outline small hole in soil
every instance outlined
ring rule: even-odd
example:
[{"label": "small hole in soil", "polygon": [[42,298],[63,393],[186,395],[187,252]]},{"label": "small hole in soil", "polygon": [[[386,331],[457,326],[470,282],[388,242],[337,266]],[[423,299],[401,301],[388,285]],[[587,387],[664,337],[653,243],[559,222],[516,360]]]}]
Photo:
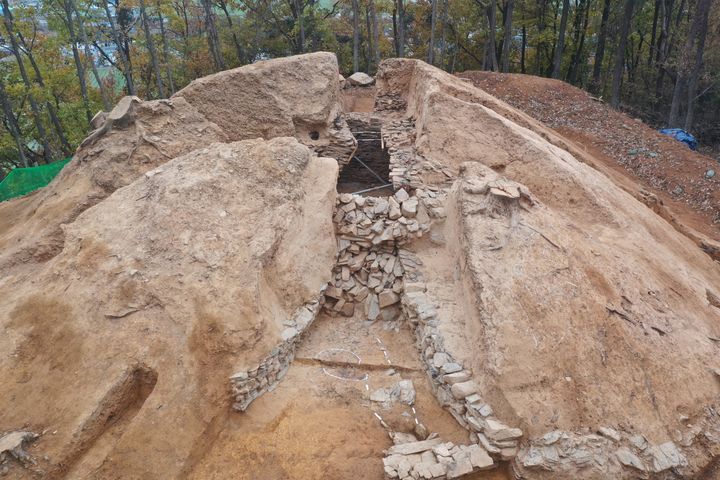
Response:
[{"label": "small hole in soil", "polygon": [[319,138],[319,132],[315,131],[311,131],[309,134],[310,138],[313,140],[318,140]]},{"label": "small hole in soil", "polygon": [[369,115],[353,114],[347,116],[346,120],[351,131],[358,142],[358,146],[353,158],[343,168],[339,176],[337,189],[339,193],[355,193],[370,189],[367,194],[373,196],[387,195],[392,193],[392,187],[378,188],[390,183],[389,178],[390,167],[389,162],[390,157],[387,149],[383,148],[381,137],[381,124],[380,120]]}]

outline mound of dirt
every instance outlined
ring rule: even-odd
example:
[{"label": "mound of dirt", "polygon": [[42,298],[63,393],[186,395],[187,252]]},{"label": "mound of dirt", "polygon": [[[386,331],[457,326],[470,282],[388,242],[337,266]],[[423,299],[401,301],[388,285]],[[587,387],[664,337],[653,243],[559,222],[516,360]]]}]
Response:
[{"label": "mound of dirt", "polygon": [[58,435],[38,441],[53,463],[42,466],[53,475],[67,475],[71,478],[174,478],[204,442],[203,433],[212,421],[227,410],[226,378],[236,369],[255,365],[282,340],[283,325],[297,308],[313,300],[327,280],[335,255],[331,218],[338,164],[332,159],[319,159],[293,138],[215,144],[174,159],[114,193],[64,227],[64,249],[32,274],[32,285],[18,278],[5,278],[2,290],[4,327],[2,369],[3,400],[1,424],[30,424],[34,430],[55,429]]},{"label": "mound of dirt", "polygon": [[639,120],[631,118],[584,91],[558,80],[525,75],[473,71],[459,74],[461,78],[469,79],[473,84],[537,119],[586,150],[612,172],[621,173],[659,197],[683,218],[683,222],[716,240],[720,239],[720,192],[718,176],[707,178],[706,173],[710,170],[718,171],[718,162],[712,158],[690,150],[685,145],[659,133]]},{"label": "mound of dirt", "polygon": [[[689,239],[602,174],[557,145],[565,142],[552,131],[466,82],[417,61],[393,60],[384,62],[378,76],[378,104],[407,105],[397,112],[415,121],[415,164],[406,165],[406,180],[417,189],[434,193],[425,206],[436,211],[430,241],[417,242],[413,249],[422,262],[427,294],[437,309],[438,330],[446,350],[473,372],[480,394],[504,422],[520,426],[527,436],[513,466],[520,478],[636,478],[638,469],[654,478],[665,478],[671,468],[686,478],[698,476],[720,448],[720,422],[715,414],[720,388],[716,376],[720,311],[708,302],[720,283],[720,268]],[[480,433],[492,427],[480,423]]]},{"label": "mound of dirt", "polygon": [[[0,339],[0,432],[21,430],[44,434],[32,444],[31,461],[10,470],[9,478],[177,478],[186,474],[203,455],[209,439],[230,412],[229,376],[242,372],[256,382],[246,394],[248,402],[280,381],[294,353],[295,341],[317,313],[319,295],[329,279],[336,255],[332,218],[339,162],[320,156],[291,136],[228,142],[228,136],[182,97],[152,102],[126,97],[82,146],[71,163],[45,190],[2,204],[2,258],[0,322],[4,334]],[[317,58],[319,79],[312,75],[314,59],[305,60],[309,69],[304,78],[284,79],[284,62],[263,64],[264,77],[307,92],[323,81],[328,56]],[[339,91],[330,89],[312,103],[319,112],[339,110]],[[335,119],[317,117],[320,126]]]},{"label": "mound of dirt", "polygon": [[[415,60],[393,59],[381,63],[376,85],[357,97],[349,87],[341,99],[337,63],[331,54],[320,53],[259,63],[198,80],[169,100],[148,102],[126,96],[85,141],[71,164],[45,190],[0,205],[0,327],[0,426],[10,478],[277,478],[318,479],[351,475],[360,478],[608,479],[712,478],[713,459],[720,451],[720,362],[720,268],[710,257],[713,243],[675,217],[652,194],[551,129],[468,82]],[[391,196],[336,195],[338,174],[358,145],[346,125],[341,105],[357,112],[346,115],[363,144],[357,154],[388,179]],[[362,180],[348,167],[346,184]]]},{"label": "mound of dirt", "polygon": [[60,225],[73,221],[83,211],[101,201],[117,189],[127,185],[146,172],[179,155],[215,142],[228,140],[225,134],[183,99],[142,102],[137,99],[127,102],[123,112],[127,121],[105,131],[93,141],[80,148],[72,160],[48,186],[27,196],[0,203],[0,268],[4,276],[14,272],[22,272],[57,255],[63,249],[63,236]]},{"label": "mound of dirt", "polygon": [[224,131],[230,140],[294,136],[321,155],[335,158],[342,164],[347,163],[357,144],[341,115],[338,66],[335,55],[327,52],[314,53],[261,62],[222,72],[195,80],[174,95],[173,99],[184,98]]}]

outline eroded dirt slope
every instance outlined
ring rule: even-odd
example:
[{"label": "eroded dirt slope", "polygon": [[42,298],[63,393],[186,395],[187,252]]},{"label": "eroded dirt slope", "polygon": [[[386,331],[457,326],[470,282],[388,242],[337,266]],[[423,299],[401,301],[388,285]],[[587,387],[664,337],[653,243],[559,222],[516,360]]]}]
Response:
[{"label": "eroded dirt slope", "polygon": [[[228,410],[227,378],[238,367],[255,364],[280,341],[284,323],[296,308],[313,299],[327,280],[334,256],[331,216],[337,170],[334,159],[319,159],[292,137],[212,145],[172,160],[118,191],[64,227],[64,250],[34,272],[32,284],[15,277],[4,277],[1,285],[3,300],[0,316],[3,320],[1,371],[0,422],[6,429],[27,424],[35,432],[54,431],[40,439],[33,452],[43,461],[31,470],[75,478],[175,478],[196,449],[202,448],[204,430]],[[121,431],[112,432],[119,416],[128,419]]]},{"label": "eroded dirt slope", "polygon": [[[633,478],[633,470],[623,469],[617,449],[629,448],[642,465],[643,474],[663,479],[671,465],[690,479],[702,471],[715,455],[720,424],[714,412],[720,390],[715,373],[720,312],[709,300],[720,283],[720,268],[690,239],[593,167],[590,154],[579,160],[572,145],[545,126],[472,85],[419,62],[394,60],[385,62],[379,74],[378,95],[415,122],[414,161],[406,171],[405,181],[416,188],[436,190],[431,208],[443,199],[432,227],[436,241],[416,243],[416,255],[423,260],[428,297],[434,300],[446,348],[466,367],[470,366],[485,398],[503,421],[520,426],[527,435],[514,465],[522,478]],[[616,441],[593,433],[608,426],[620,432]],[[632,435],[642,435],[652,447],[637,448],[629,443]],[[453,314],[443,313],[449,303]]]},{"label": "eroded dirt slope", "polygon": [[720,176],[706,177],[708,170],[719,171],[720,167],[715,159],[690,150],[685,145],[659,133],[642,122],[618,111],[584,91],[558,80],[525,75],[473,71],[458,74],[463,78],[537,119],[580,146],[614,172],[621,173],[656,194],[682,217],[683,222],[717,240],[720,236]]}]

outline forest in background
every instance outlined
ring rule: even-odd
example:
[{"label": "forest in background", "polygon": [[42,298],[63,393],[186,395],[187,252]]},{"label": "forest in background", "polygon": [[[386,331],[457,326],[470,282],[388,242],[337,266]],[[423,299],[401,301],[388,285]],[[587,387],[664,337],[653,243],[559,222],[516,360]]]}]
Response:
[{"label": "forest in background", "polygon": [[89,121],[98,110],[109,110],[121,96],[131,94],[146,99],[166,98],[198,77],[265,59],[323,50],[336,52],[342,74],[362,71],[373,74],[382,58],[405,57],[421,59],[450,72],[481,69],[558,78],[584,89],[656,127],[681,127],[697,135],[703,145],[720,145],[720,49],[720,24],[717,5],[713,0],[183,0],[0,0],[3,10],[0,62],[0,97],[2,120],[0,135],[0,179],[12,168],[51,162],[69,156],[90,130]]}]

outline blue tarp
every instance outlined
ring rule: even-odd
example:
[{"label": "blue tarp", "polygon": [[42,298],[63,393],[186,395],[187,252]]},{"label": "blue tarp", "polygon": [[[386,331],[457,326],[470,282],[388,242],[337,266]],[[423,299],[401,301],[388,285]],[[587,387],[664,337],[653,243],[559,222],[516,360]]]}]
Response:
[{"label": "blue tarp", "polygon": [[696,138],[691,134],[682,129],[677,128],[659,129],[659,133],[666,135],[671,136],[677,140],[684,143],[692,150],[697,150],[698,144]]}]

